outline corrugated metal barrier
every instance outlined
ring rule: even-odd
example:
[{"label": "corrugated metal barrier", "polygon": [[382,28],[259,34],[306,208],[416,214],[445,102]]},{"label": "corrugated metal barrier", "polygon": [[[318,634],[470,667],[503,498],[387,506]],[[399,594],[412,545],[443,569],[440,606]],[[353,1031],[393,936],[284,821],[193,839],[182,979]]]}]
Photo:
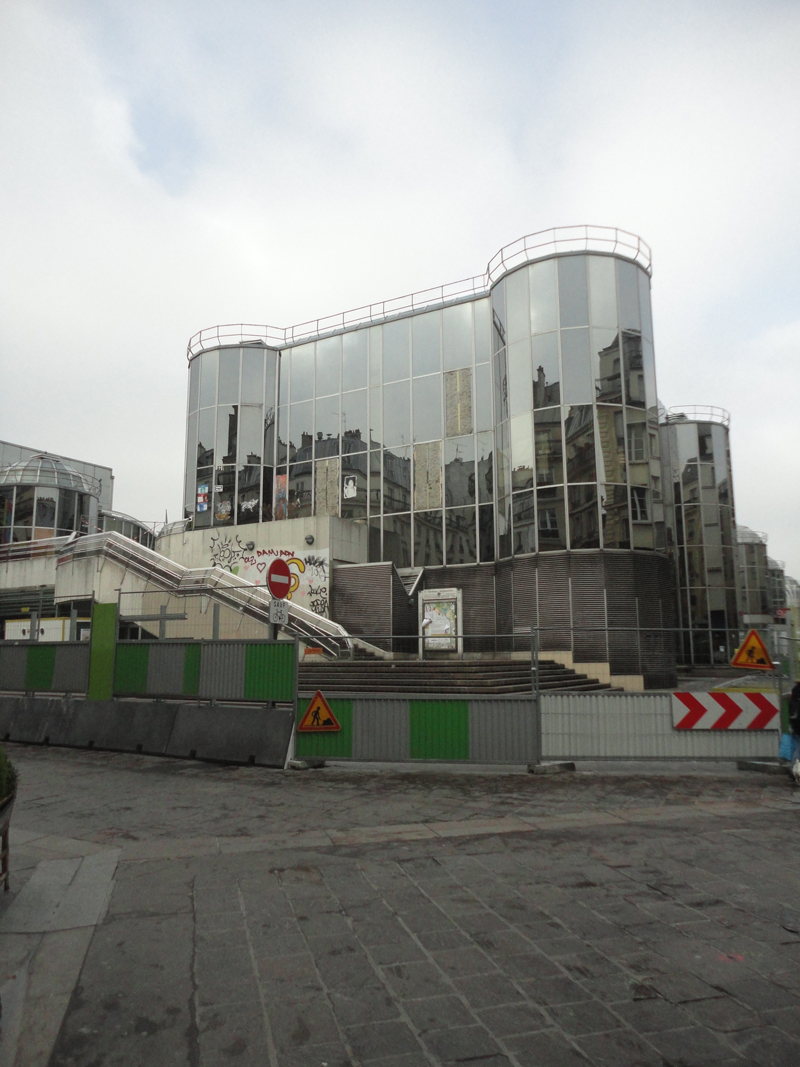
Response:
[{"label": "corrugated metal barrier", "polygon": [[[342,729],[337,733],[302,733],[297,736],[296,755],[375,761],[440,760],[523,763],[534,759],[535,737],[531,700],[509,697],[454,700],[405,699],[390,696],[329,700]],[[681,731],[673,729],[670,693],[566,693],[542,694],[542,737],[544,759],[730,759],[776,756],[779,738],[776,730],[732,731]],[[306,711],[305,701],[298,709],[298,722]]]},{"label": "corrugated metal barrier", "polygon": [[50,643],[38,642],[10,643],[0,642],[0,691],[15,692],[41,692],[82,693],[87,691],[89,675],[90,647],[86,642],[66,642]]}]

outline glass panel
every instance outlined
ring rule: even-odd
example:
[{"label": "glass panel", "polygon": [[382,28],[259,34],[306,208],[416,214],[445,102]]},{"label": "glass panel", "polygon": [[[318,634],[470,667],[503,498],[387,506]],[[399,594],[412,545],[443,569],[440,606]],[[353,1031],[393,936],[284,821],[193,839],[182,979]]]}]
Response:
[{"label": "glass panel", "polygon": [[494,408],[497,424],[500,424],[508,418],[507,369],[506,349],[502,348],[495,355],[493,363],[494,401]]},{"label": "glass panel", "polygon": [[554,332],[533,337],[531,344],[531,359],[533,370],[533,386],[534,404],[535,408],[546,407],[560,403],[560,370],[558,348],[558,335]]},{"label": "glass panel", "polygon": [[556,260],[548,260],[532,264],[528,267],[530,299],[530,331],[532,335],[549,332],[558,329],[557,295],[556,290]]},{"label": "glass panel", "polygon": [[[241,381],[241,400],[243,404],[261,404],[263,399],[265,357],[271,365],[275,364],[273,354],[267,354],[264,349],[247,347],[242,350]],[[274,396],[270,395],[266,397],[268,406],[274,406]],[[270,379],[274,384],[274,375]]]},{"label": "glass panel", "polygon": [[489,299],[487,298],[473,302],[474,317],[475,359],[476,364],[489,362],[491,355],[491,336],[490,332],[491,320],[491,307]]},{"label": "glass panel", "polygon": [[596,480],[593,414],[591,405],[580,405],[567,408],[565,423],[565,440],[567,460],[567,481],[572,483],[579,482],[590,482]]},{"label": "glass panel", "polygon": [[53,489],[38,488],[36,492],[35,513],[35,520],[34,524],[36,528],[48,531],[44,536],[51,536],[56,524],[57,490]]},{"label": "glass panel", "polygon": [[216,408],[206,408],[201,410],[199,414],[197,452],[197,467],[213,466],[214,460],[215,422]]},{"label": "glass panel", "polygon": [[567,403],[589,403],[593,398],[593,388],[588,329],[561,331],[561,359],[563,378],[563,400]]},{"label": "glass panel", "polygon": [[189,411],[192,412],[198,408],[199,404],[200,370],[200,357],[194,357],[189,365]]},{"label": "glass panel", "polygon": [[625,440],[623,409],[599,404],[596,409],[597,421],[597,432],[600,448],[598,459],[598,478],[606,482],[625,483],[626,475]]},{"label": "glass panel", "polygon": [[[74,531],[77,513],[77,493],[72,490],[61,490],[59,494],[59,503],[57,521],[57,527],[61,530]],[[192,493],[195,487],[194,472],[190,470],[192,476],[191,485]],[[190,496],[189,503],[193,509],[194,501]],[[2,519],[0,510],[0,527],[2,525]],[[10,512],[7,519],[10,526]],[[2,508],[2,500],[0,500],[0,509]]]},{"label": "glass panel", "polygon": [[532,420],[529,412],[515,417],[510,420],[512,481],[512,489],[517,490],[533,487],[533,439]]},{"label": "glass panel", "polygon": [[342,406],[342,422],[344,434],[342,452],[356,452],[366,450],[368,446],[367,389],[361,389],[353,392],[344,393],[341,398]]},{"label": "glass panel", "polygon": [[280,408],[279,414],[277,434],[277,449],[276,464],[283,464],[287,461],[288,441],[288,407]]},{"label": "glass panel", "polygon": [[369,382],[371,386],[380,386],[382,379],[382,326],[375,326],[368,329],[369,339]]},{"label": "glass panel", "polygon": [[414,446],[413,450],[414,468],[414,500],[413,507],[415,511],[429,510],[442,507],[442,441],[436,441]]},{"label": "glass panel", "polygon": [[409,443],[410,437],[409,381],[402,381],[385,386],[383,392],[384,414],[384,443],[390,446]]},{"label": "glass panel", "polygon": [[415,376],[439,372],[441,367],[441,311],[435,311],[429,313],[417,315],[412,318],[412,358],[413,372]]},{"label": "glass panel", "polygon": [[[413,382],[413,410],[414,440],[432,440],[442,437],[442,377],[438,373],[421,378],[415,378]],[[471,406],[470,408],[470,423],[471,421]]]},{"label": "glass panel", "polygon": [[616,260],[619,300],[620,327],[624,330],[629,329],[637,332],[641,330],[641,324],[639,308],[638,274],[639,270],[633,263],[620,260]]},{"label": "glass panel", "polygon": [[512,545],[511,517],[510,514],[510,499],[507,497],[502,499],[498,500],[497,511],[497,546],[499,558],[506,558],[511,555]]},{"label": "glass panel", "polygon": [[623,357],[626,400],[628,405],[645,408],[645,393],[641,336],[626,331],[623,335]]},{"label": "glass panel", "polygon": [[533,490],[514,494],[512,501],[513,535],[514,555],[536,552],[535,494]]},{"label": "glass panel", "polygon": [[222,469],[215,470],[213,474],[214,483],[213,488],[213,526],[233,525],[235,512],[235,466],[227,466]]},{"label": "glass panel", "polygon": [[341,514],[343,518],[356,519],[367,517],[368,471],[369,457],[367,453],[363,451],[355,454],[343,454],[342,462]]},{"label": "glass panel", "polygon": [[570,544],[571,549],[600,548],[597,500],[597,486],[593,485],[569,486]]},{"label": "glass panel", "polygon": [[311,455],[311,449],[313,438],[313,403],[309,401],[290,405],[289,448],[289,458],[290,462],[309,459]]},{"label": "glass panel", "polygon": [[402,448],[386,449],[383,454],[383,509],[385,513],[408,511],[411,507],[411,448],[407,446]]},{"label": "glass panel", "polygon": [[508,351],[509,413],[513,416],[532,409],[532,380],[531,369],[530,340],[527,339],[510,344]]},{"label": "glass panel", "polygon": [[237,524],[243,524],[255,523],[259,521],[260,489],[261,466],[249,465],[240,466],[238,474],[237,497]]},{"label": "glass panel", "polygon": [[206,467],[197,470],[196,491],[194,508],[195,512],[193,526],[198,527],[210,526],[212,515],[211,511],[213,495],[213,469]]},{"label": "glass panel", "polygon": [[369,494],[369,509],[370,515],[379,515],[381,511],[382,491],[382,478],[381,451],[374,451],[369,454],[370,471]]},{"label": "glass panel", "polygon": [[588,326],[588,302],[586,260],[586,256],[566,256],[558,259],[560,328]]},{"label": "glass panel", "polygon": [[[264,466],[263,473],[261,515],[261,521],[272,521],[273,515],[273,468],[270,466]],[[283,517],[286,518],[286,477],[284,473],[282,496]]]},{"label": "glass panel", "polygon": [[479,503],[487,503],[493,500],[493,462],[494,438],[492,433],[481,433],[476,436],[477,452],[477,459],[478,489]]},{"label": "glass panel", "polygon": [[313,395],[314,371],[314,359],[315,347],[314,342],[293,348],[291,362],[291,399],[293,404],[302,401],[311,399]]},{"label": "glass panel", "polygon": [[645,271],[637,268],[642,335],[652,341],[653,336],[651,306],[650,291],[650,280]]},{"label": "glass panel", "polygon": [[263,441],[263,409],[261,405],[252,405],[241,406],[240,413],[239,436],[238,446],[239,450],[239,462],[247,465],[260,464],[262,460],[261,448]]},{"label": "glass panel", "polygon": [[590,306],[590,321],[593,326],[613,328],[616,333],[617,318],[616,285],[614,259],[608,256],[591,255],[587,257]]},{"label": "glass panel", "polygon": [[239,401],[239,385],[240,349],[225,348],[219,352],[219,379],[217,404],[222,405],[237,405]]},{"label": "glass panel", "polygon": [[529,336],[530,332],[530,312],[528,294],[528,269],[524,267],[506,276],[503,283],[505,287],[507,344],[510,345],[514,342]]},{"label": "glass panel", "polygon": [[[188,416],[187,425],[186,458],[186,465],[187,471],[191,471],[195,466],[195,460],[197,444],[198,420],[198,413],[195,412]],[[193,475],[190,481],[191,487],[189,498],[191,498],[193,489]]]},{"label": "glass panel", "polygon": [[443,559],[442,511],[417,511],[414,516],[414,554],[415,566],[442,566]]},{"label": "glass panel", "polygon": [[380,562],[382,559],[382,545],[381,522],[380,518],[370,518],[369,523],[368,562]]},{"label": "glass panel", "polygon": [[564,504],[564,487],[537,489],[537,494],[539,551],[542,552],[566,548],[566,530]]},{"label": "glass panel", "polygon": [[326,396],[340,391],[340,369],[342,345],[342,339],[340,335],[319,340],[316,347],[316,397]]},{"label": "glass panel", "polygon": [[475,479],[474,438],[469,437],[446,439],[444,446],[445,468],[445,503],[448,507],[475,503]]},{"label": "glass panel", "polygon": [[479,518],[479,539],[480,561],[485,562],[495,561],[494,526],[494,510],[492,505],[485,505],[478,508]]},{"label": "glass panel", "polygon": [[443,369],[448,370],[471,366],[473,362],[473,302],[467,302],[442,309]]},{"label": "glass panel", "polygon": [[563,480],[563,454],[561,430],[561,408],[552,408],[536,412],[534,420],[535,453],[536,463],[536,485],[560,484]]},{"label": "glass panel", "polygon": [[217,410],[217,427],[216,450],[217,463],[232,464],[236,462],[236,452],[238,425],[238,406],[220,406]]},{"label": "glass panel", "polygon": [[383,325],[383,382],[395,382],[409,377],[409,321],[407,317],[393,322],[388,322]]},{"label": "glass panel", "polygon": [[492,397],[491,364],[481,364],[475,368],[474,408],[475,412],[475,431],[490,431],[493,427],[492,414]]},{"label": "glass panel", "polygon": [[656,377],[653,344],[648,340],[642,339],[642,357],[644,377],[644,389],[646,406],[651,415],[657,416]]},{"label": "glass panel", "polygon": [[630,548],[630,535],[628,509],[628,496],[626,487],[622,485],[600,485],[600,503],[603,538],[603,548]]},{"label": "glass panel", "polygon": [[511,490],[510,480],[511,466],[510,443],[510,433],[508,421],[497,426],[496,435],[496,450],[495,454],[497,486],[497,497],[502,498],[508,495]]},{"label": "glass panel", "polygon": [[446,560],[447,565],[468,564],[477,562],[476,516],[474,506],[445,510]]},{"label": "glass panel", "polygon": [[288,481],[288,518],[307,517],[312,514],[312,464],[307,462],[290,465]]},{"label": "glass panel", "polygon": [[383,437],[382,430],[382,390],[379,388],[371,388],[369,391],[370,396],[369,401],[369,423],[370,427],[369,436],[369,448],[381,447]]},{"label": "glass panel", "polygon": [[343,360],[342,367],[342,387],[343,391],[365,388],[368,384],[368,330],[360,329],[342,335]]},{"label": "glass panel", "polygon": [[316,458],[334,456],[339,454],[339,441],[341,417],[340,412],[340,395],[336,394],[316,400],[316,416],[315,431],[316,435],[315,448],[315,454]]},{"label": "glass panel", "polygon": [[284,405],[289,403],[289,389],[291,373],[291,350],[283,350],[278,357],[279,387],[279,405]]},{"label": "glass panel", "polygon": [[411,567],[411,514],[386,517],[383,521],[383,559],[394,563],[397,568]]},{"label": "glass panel", "polygon": [[[264,420],[263,462],[269,466],[274,465],[276,459],[275,446],[275,408],[268,404]],[[284,454],[282,458],[286,458],[284,445],[283,450]]]},{"label": "glass panel", "polygon": [[[630,503],[631,509],[631,518],[633,522],[649,522],[651,517],[648,498],[649,494],[646,487],[633,485],[631,489]],[[698,521],[697,539],[698,543],[702,543],[702,529]],[[688,518],[688,512],[696,509],[686,509]]]},{"label": "glass panel", "polygon": [[501,283],[493,288],[491,293],[492,309],[492,349],[493,353],[498,351],[506,345],[505,315],[505,285]]},{"label": "glass panel", "polygon": [[622,403],[622,387],[621,356],[619,346],[619,334],[612,330],[602,329],[592,329],[591,334],[592,368],[596,401],[611,403]]},{"label": "glass panel", "polygon": [[201,366],[200,407],[216,405],[217,372],[219,360],[219,350],[204,352],[200,357]]}]

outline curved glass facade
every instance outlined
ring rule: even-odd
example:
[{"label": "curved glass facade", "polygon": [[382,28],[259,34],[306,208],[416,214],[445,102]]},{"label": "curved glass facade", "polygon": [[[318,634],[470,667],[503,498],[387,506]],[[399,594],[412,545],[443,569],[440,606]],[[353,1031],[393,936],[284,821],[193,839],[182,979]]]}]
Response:
[{"label": "curved glass facade", "polygon": [[590,252],[556,255],[524,265],[501,277],[487,294],[276,349],[260,344],[215,347],[193,357],[190,364],[185,505],[195,527],[230,525],[315,515],[335,515],[369,525],[370,561],[391,560],[399,567],[473,563],[550,550],[612,548],[665,548],[648,273],[629,259]]},{"label": "curved glass facade", "polygon": [[0,470],[0,544],[19,543],[69,535],[76,532],[84,534],[97,532],[99,484],[87,476],[80,474],[57,457],[42,453]]}]

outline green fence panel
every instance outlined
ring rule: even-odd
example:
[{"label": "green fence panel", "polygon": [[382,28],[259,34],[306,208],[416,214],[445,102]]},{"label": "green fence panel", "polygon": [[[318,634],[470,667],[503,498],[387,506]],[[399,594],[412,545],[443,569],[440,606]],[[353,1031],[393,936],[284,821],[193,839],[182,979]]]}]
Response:
[{"label": "green fence panel", "polygon": [[200,666],[201,646],[199,642],[185,645],[184,660],[182,695],[187,696],[197,696],[199,692]]},{"label": "green fence panel", "polygon": [[[295,750],[298,758],[309,757],[352,758],[353,714],[353,701],[344,699],[332,699],[327,702],[341,727],[341,731],[331,732],[323,732],[297,733]],[[308,706],[304,700],[298,708],[298,722],[302,720]]]},{"label": "green fence panel", "polygon": [[469,701],[449,700],[411,700],[409,704],[409,746],[411,759],[469,760]]},{"label": "green fence panel", "polygon": [[295,692],[295,642],[277,642],[273,644],[248,644],[246,648],[245,665],[244,699],[256,701],[277,701],[290,702],[294,700]]},{"label": "green fence panel", "polygon": [[149,644],[136,642],[120,643],[117,648],[116,663],[114,678],[114,693],[121,695],[134,695],[147,696],[148,689]]},{"label": "green fence panel", "polygon": [[106,700],[112,699],[114,684],[114,672],[116,637],[117,609],[116,603],[95,603],[93,607],[90,641],[90,666],[89,681],[87,699]]},{"label": "green fence panel", "polygon": [[26,690],[35,691],[46,691],[52,689],[56,649],[54,645],[40,645],[32,644],[27,650],[27,660],[25,682]]}]

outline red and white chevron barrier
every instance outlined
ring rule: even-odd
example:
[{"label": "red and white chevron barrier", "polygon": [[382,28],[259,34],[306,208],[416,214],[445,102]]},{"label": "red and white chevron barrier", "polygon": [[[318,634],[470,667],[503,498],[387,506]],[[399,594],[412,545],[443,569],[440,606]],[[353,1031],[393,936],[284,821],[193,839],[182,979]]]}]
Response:
[{"label": "red and white chevron barrier", "polygon": [[674,692],[672,698],[673,728],[680,730],[778,730],[780,725],[777,695],[759,692],[745,693],[713,692],[709,693]]}]

